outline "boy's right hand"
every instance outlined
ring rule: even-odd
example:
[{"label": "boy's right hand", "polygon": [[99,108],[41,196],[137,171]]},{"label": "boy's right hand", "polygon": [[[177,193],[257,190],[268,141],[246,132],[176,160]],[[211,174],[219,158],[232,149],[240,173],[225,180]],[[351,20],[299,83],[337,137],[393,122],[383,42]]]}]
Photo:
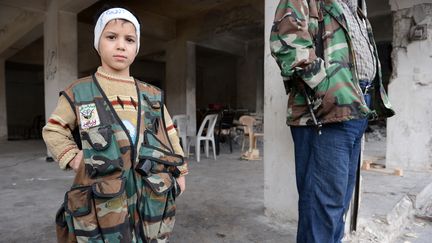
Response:
[{"label": "boy's right hand", "polygon": [[81,149],[76,155],[69,163],[69,167],[70,167],[76,172],[77,172],[79,167],[82,162],[83,158],[83,152]]}]

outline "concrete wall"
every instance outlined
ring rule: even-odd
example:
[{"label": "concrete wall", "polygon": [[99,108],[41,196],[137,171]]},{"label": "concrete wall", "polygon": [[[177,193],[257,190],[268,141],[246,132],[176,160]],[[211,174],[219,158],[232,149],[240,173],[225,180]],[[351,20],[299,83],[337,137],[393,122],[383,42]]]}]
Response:
[{"label": "concrete wall", "polygon": [[391,4],[391,9],[392,11],[396,11],[407,8],[411,8],[413,6],[425,3],[432,3],[432,1],[430,0],[393,0],[389,0],[390,6]]},{"label": "concrete wall", "polygon": [[[387,135],[388,133],[387,146],[387,163],[388,167],[397,167],[415,169],[432,169],[432,163],[432,72],[432,55],[432,3],[415,5],[414,4],[421,1],[409,1],[413,4],[407,4],[408,1],[389,1],[392,5],[392,9],[396,11],[394,15],[393,58],[393,76],[389,88],[389,96],[396,112],[396,117],[388,120]],[[409,41],[408,37],[410,28],[415,24],[427,24],[428,40]]]},{"label": "concrete wall", "polygon": [[280,75],[280,71],[270,54],[269,41],[269,36],[277,3],[277,1],[265,1],[265,37],[264,60],[264,164],[264,198],[265,214],[280,222],[297,220],[297,206],[298,196],[296,188],[295,176],[293,143],[289,129],[285,123],[287,98]]},{"label": "concrete wall", "polygon": [[6,94],[6,84],[5,65],[5,61],[2,59],[0,59],[0,141],[3,141],[7,139],[7,133],[8,135],[7,127],[7,123]]}]

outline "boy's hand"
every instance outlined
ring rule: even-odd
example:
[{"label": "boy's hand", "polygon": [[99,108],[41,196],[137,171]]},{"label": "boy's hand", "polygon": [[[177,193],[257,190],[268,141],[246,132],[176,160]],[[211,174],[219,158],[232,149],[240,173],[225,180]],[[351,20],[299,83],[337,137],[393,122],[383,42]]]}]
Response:
[{"label": "boy's hand", "polygon": [[181,176],[176,179],[181,191],[180,194],[180,195],[183,194],[184,190],[185,192],[186,186],[185,176]]},{"label": "boy's hand", "polygon": [[69,166],[76,172],[77,172],[79,167],[82,162],[83,158],[83,152],[84,151],[80,150],[73,159],[69,162]]}]

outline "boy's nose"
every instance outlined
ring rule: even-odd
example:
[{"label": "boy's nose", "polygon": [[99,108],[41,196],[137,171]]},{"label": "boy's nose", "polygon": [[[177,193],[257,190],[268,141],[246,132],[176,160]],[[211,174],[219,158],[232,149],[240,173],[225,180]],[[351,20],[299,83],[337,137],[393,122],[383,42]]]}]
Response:
[{"label": "boy's nose", "polygon": [[117,43],[117,49],[119,50],[123,50],[124,52],[125,48],[125,42],[121,40],[118,40]]}]

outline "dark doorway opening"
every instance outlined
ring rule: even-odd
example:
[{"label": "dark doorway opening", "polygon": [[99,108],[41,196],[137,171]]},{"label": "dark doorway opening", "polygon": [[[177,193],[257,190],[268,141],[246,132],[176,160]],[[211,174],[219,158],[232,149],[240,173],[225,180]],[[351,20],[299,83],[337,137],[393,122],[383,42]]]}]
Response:
[{"label": "dark doorway opening", "polygon": [[6,78],[6,92],[7,114],[8,140],[41,139],[41,134],[42,128],[45,124],[44,88],[44,69],[43,65],[31,64],[26,64],[7,61],[5,64]]}]

